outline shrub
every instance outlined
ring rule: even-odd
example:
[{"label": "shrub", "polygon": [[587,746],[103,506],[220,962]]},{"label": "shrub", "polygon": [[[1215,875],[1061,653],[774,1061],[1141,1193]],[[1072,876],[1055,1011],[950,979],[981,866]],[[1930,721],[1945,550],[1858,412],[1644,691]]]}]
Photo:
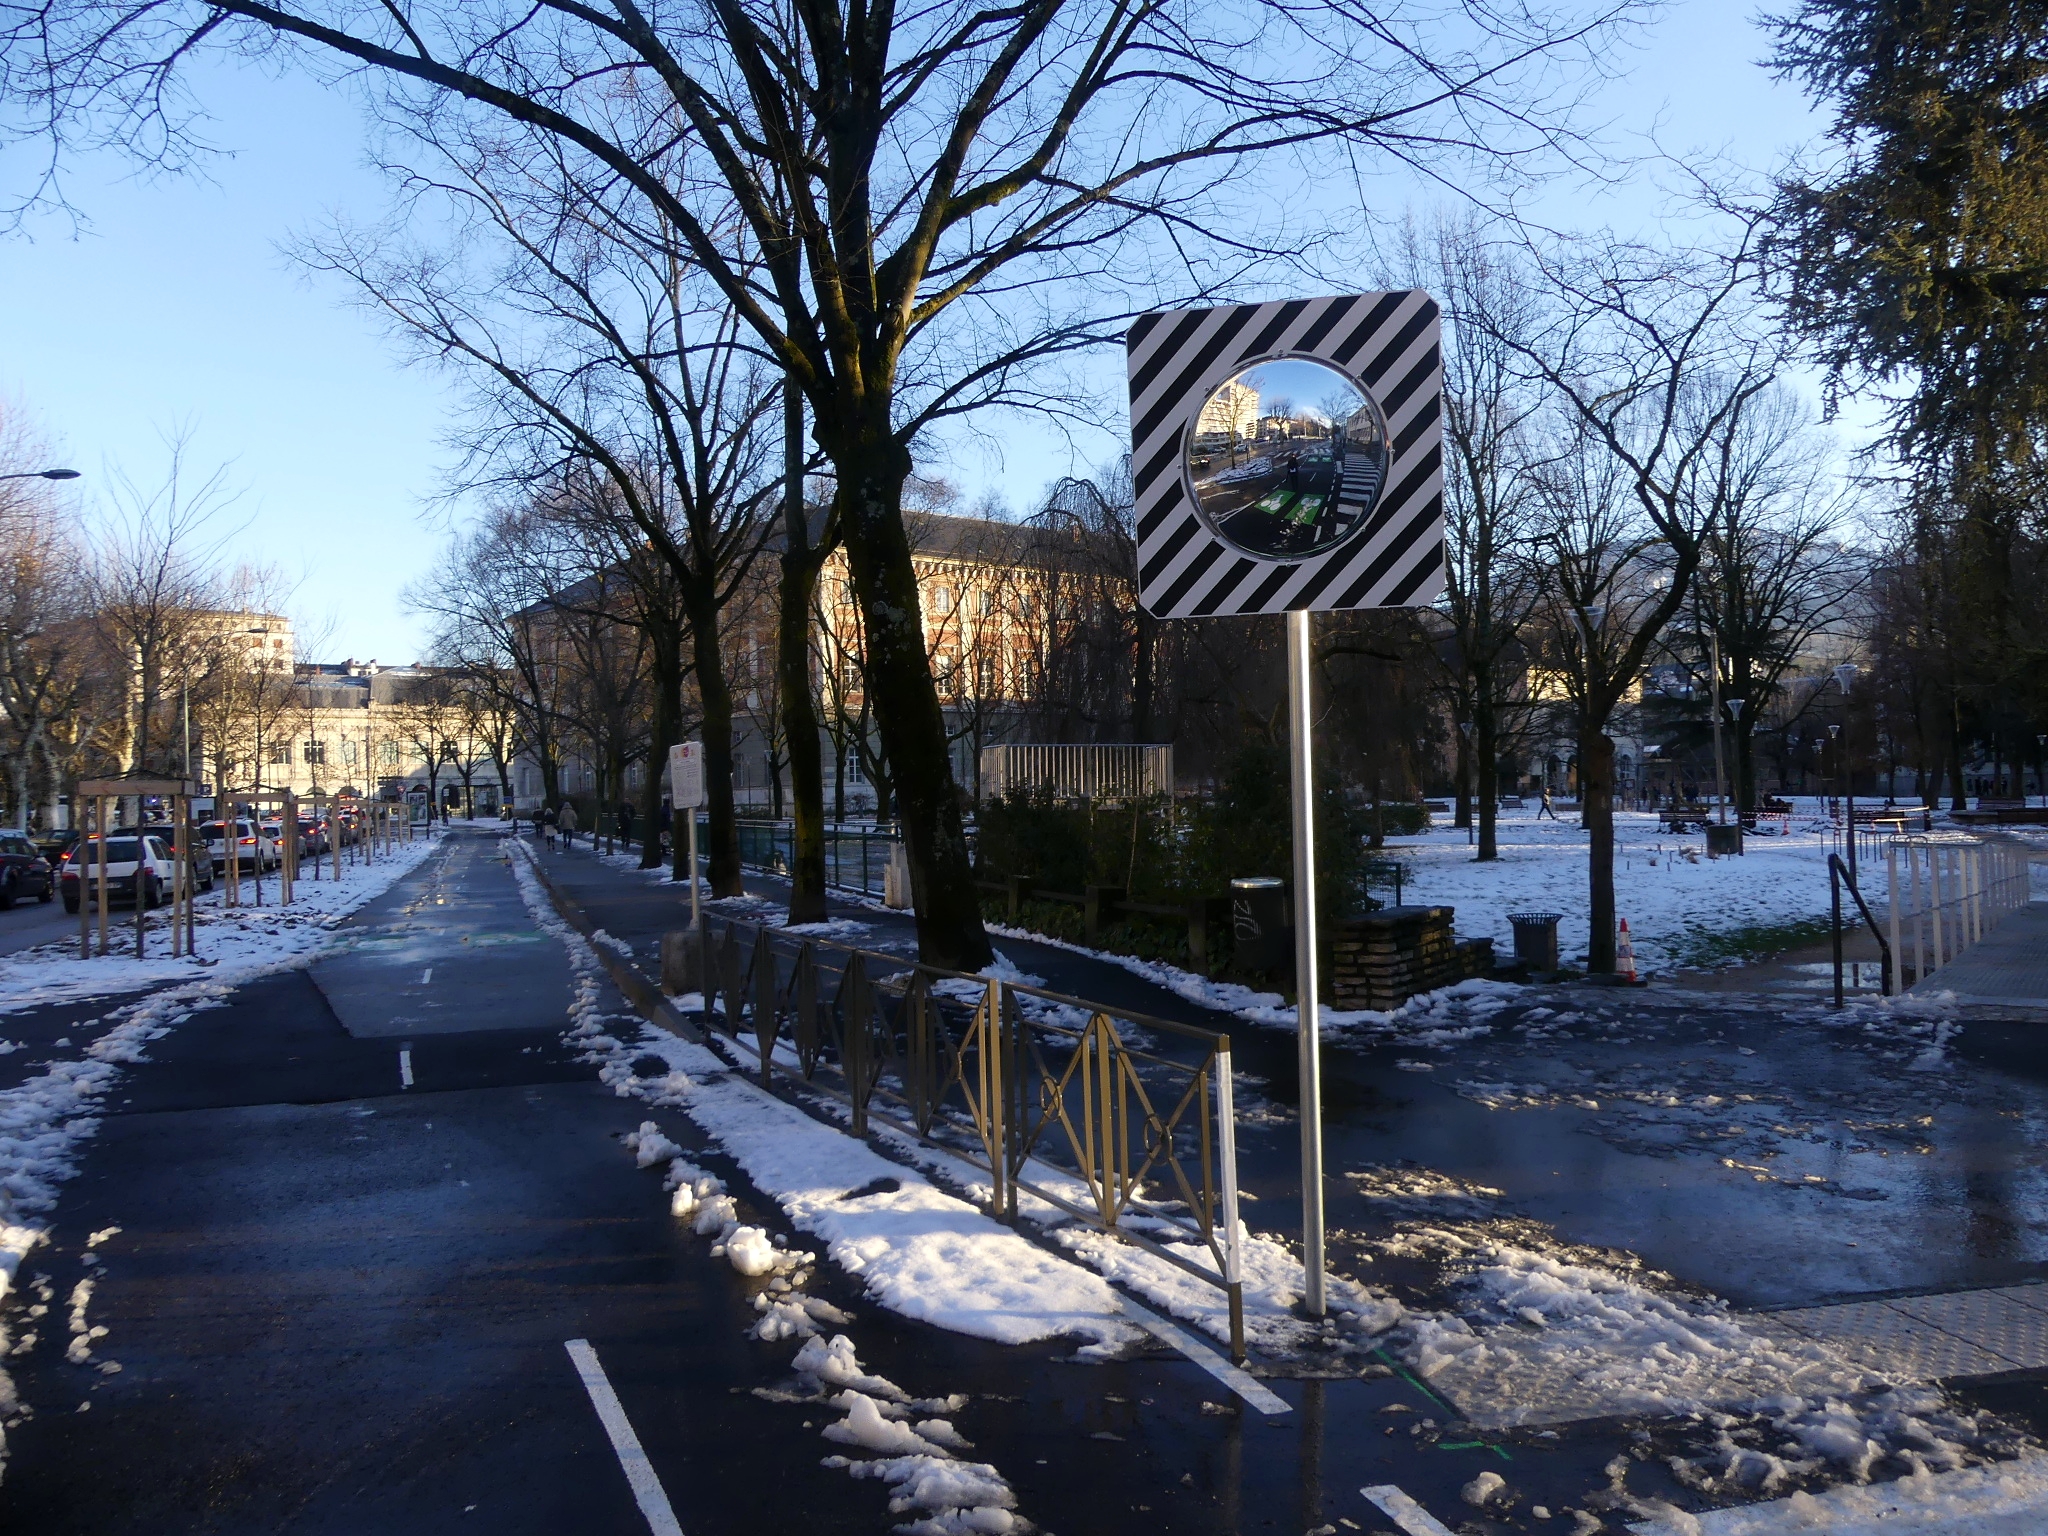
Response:
[{"label": "shrub", "polygon": [[[1173,905],[1228,893],[1230,879],[1255,875],[1292,879],[1291,795],[1285,752],[1257,744],[1241,751],[1214,798],[1175,801],[1162,797],[1109,806],[1058,799],[1043,791],[1017,791],[982,808],[976,858],[984,877],[1026,875],[1044,889],[1078,893],[1088,884],[1123,886],[1133,901]],[[1319,795],[1318,840],[1319,895],[1327,920],[1334,921],[1362,909],[1360,878],[1372,811],[1354,806],[1341,790],[1331,787]],[[1389,806],[1388,830],[1395,830],[1393,812],[1424,814],[1419,807]]]}]

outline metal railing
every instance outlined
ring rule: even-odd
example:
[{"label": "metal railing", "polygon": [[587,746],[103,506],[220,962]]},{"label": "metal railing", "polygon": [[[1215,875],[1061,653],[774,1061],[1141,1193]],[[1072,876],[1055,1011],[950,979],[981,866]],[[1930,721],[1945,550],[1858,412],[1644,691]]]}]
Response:
[{"label": "metal railing", "polygon": [[[890,851],[898,840],[896,834],[868,829],[828,826],[825,830],[826,879],[830,886],[878,898],[884,894],[884,875],[890,860]],[[742,864],[786,875],[794,862],[792,822],[744,820],[737,822]]]},{"label": "metal railing", "polygon": [[1039,790],[1063,797],[1116,800],[1172,795],[1174,786],[1172,745],[1168,744],[1054,744],[1006,743],[983,747],[980,762],[980,792],[985,800],[1001,799],[1010,792]]},{"label": "metal railing", "polygon": [[1834,1005],[1838,1010],[1845,1005],[1843,914],[1841,896],[1844,887],[1848,890],[1866,926],[1879,946],[1881,957],[1880,980],[1883,995],[1892,996],[1897,990],[1892,946],[1888,944],[1858,886],[1855,873],[1838,853],[1829,852],[1828,859],[1831,893],[1831,915]]},{"label": "metal railing", "polygon": [[2006,915],[2032,898],[2028,850],[1961,837],[1934,835],[1890,839],[1886,847],[1892,992],[1901,991],[1951,962],[1989,933]]},{"label": "metal railing", "polygon": [[[1109,1008],[1046,990],[939,968],[708,914],[701,933],[705,1020],[757,1061],[765,1085],[779,1073],[848,1104],[850,1134],[863,1138],[872,1124],[888,1125],[989,1174],[993,1215],[1015,1221],[1019,1191],[1141,1248],[1225,1292],[1233,1356],[1245,1358],[1231,1041],[1215,1031]],[[1163,1037],[1179,1048],[1171,1055],[1155,1043]]]}]

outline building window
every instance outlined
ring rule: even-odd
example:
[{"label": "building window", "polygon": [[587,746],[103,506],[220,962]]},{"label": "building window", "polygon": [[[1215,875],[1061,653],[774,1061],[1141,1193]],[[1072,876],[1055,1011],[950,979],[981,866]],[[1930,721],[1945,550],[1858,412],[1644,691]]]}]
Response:
[{"label": "building window", "polygon": [[942,585],[933,588],[932,599],[932,610],[936,615],[949,615],[953,611],[954,593],[950,586]]},{"label": "building window", "polygon": [[398,744],[392,740],[380,744],[380,761],[386,767],[397,766],[399,759]]},{"label": "building window", "polygon": [[992,654],[981,654],[976,660],[977,691],[981,698],[992,698],[998,694],[1000,687],[1000,669],[999,658]]},{"label": "building window", "polygon": [[290,766],[293,761],[292,745],[288,742],[274,745],[269,750],[269,761],[272,766]]},{"label": "building window", "polygon": [[995,614],[997,607],[996,594],[988,589],[982,589],[976,595],[976,613],[982,617],[988,617]]},{"label": "building window", "polygon": [[310,737],[305,744],[305,763],[310,766],[325,766],[327,762],[327,749],[325,741]]}]

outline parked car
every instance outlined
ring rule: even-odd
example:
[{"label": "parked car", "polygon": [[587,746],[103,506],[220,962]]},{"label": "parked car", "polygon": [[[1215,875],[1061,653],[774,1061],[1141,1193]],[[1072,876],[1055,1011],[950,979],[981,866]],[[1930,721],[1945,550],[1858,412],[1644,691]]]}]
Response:
[{"label": "parked car", "polygon": [[175,866],[170,849],[157,836],[116,835],[79,841],[68,856],[59,875],[66,912],[77,913],[82,903],[81,878],[95,893],[99,889],[101,847],[105,849],[108,905],[134,904],[139,896],[145,908],[157,907],[169,898]]},{"label": "parked car", "polygon": [[299,822],[303,848],[307,854],[317,857],[330,851],[327,820],[319,818],[301,817]]},{"label": "parked car", "polygon": [[62,860],[82,834],[77,828],[47,833],[31,838],[33,844],[49,864],[54,874]]},{"label": "parked car", "polygon": [[[238,846],[237,863],[244,872],[252,874],[278,867],[279,857],[276,841],[246,820],[237,820],[233,825],[236,842]],[[226,871],[228,864],[228,850],[226,823],[215,821],[204,824],[200,830],[205,841],[212,849],[212,862],[217,873]]]},{"label": "parked car", "polygon": [[[199,826],[195,825],[188,832],[188,847],[192,858],[194,888],[200,893],[211,892],[215,887],[214,866]],[[170,823],[147,823],[141,829],[144,834],[156,838],[174,855],[176,850],[176,828]],[[117,837],[134,834],[135,828],[116,827],[112,835]]]},{"label": "parked car", "polygon": [[297,856],[302,861],[310,856],[303,833],[303,822],[297,824],[289,835],[281,818],[269,818],[261,823],[261,833],[277,849],[282,860],[281,850],[287,846],[287,836],[295,837],[297,845]]},{"label": "parked car", "polygon": [[51,865],[25,834],[17,832],[0,832],[0,910],[11,908],[17,899],[31,895],[47,903],[54,893],[56,878]]}]

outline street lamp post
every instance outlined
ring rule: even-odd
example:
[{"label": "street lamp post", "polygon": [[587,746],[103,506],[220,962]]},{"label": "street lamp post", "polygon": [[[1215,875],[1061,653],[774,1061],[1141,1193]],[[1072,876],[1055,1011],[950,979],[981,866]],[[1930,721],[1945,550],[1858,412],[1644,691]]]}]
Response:
[{"label": "street lamp post", "polygon": [[64,481],[80,478],[80,471],[59,468],[33,472],[16,472],[0,474],[0,480],[10,480],[36,478],[54,481]]},{"label": "street lamp post", "polygon": [[[1476,776],[1476,763],[1471,758],[1475,727],[1471,721],[1460,721],[1458,727],[1466,746],[1467,772],[1459,786],[1461,794],[1466,793]],[[1468,833],[1468,846],[1474,845],[1475,837],[1474,828],[1479,815],[1476,792],[1468,794],[1466,829]]]}]

